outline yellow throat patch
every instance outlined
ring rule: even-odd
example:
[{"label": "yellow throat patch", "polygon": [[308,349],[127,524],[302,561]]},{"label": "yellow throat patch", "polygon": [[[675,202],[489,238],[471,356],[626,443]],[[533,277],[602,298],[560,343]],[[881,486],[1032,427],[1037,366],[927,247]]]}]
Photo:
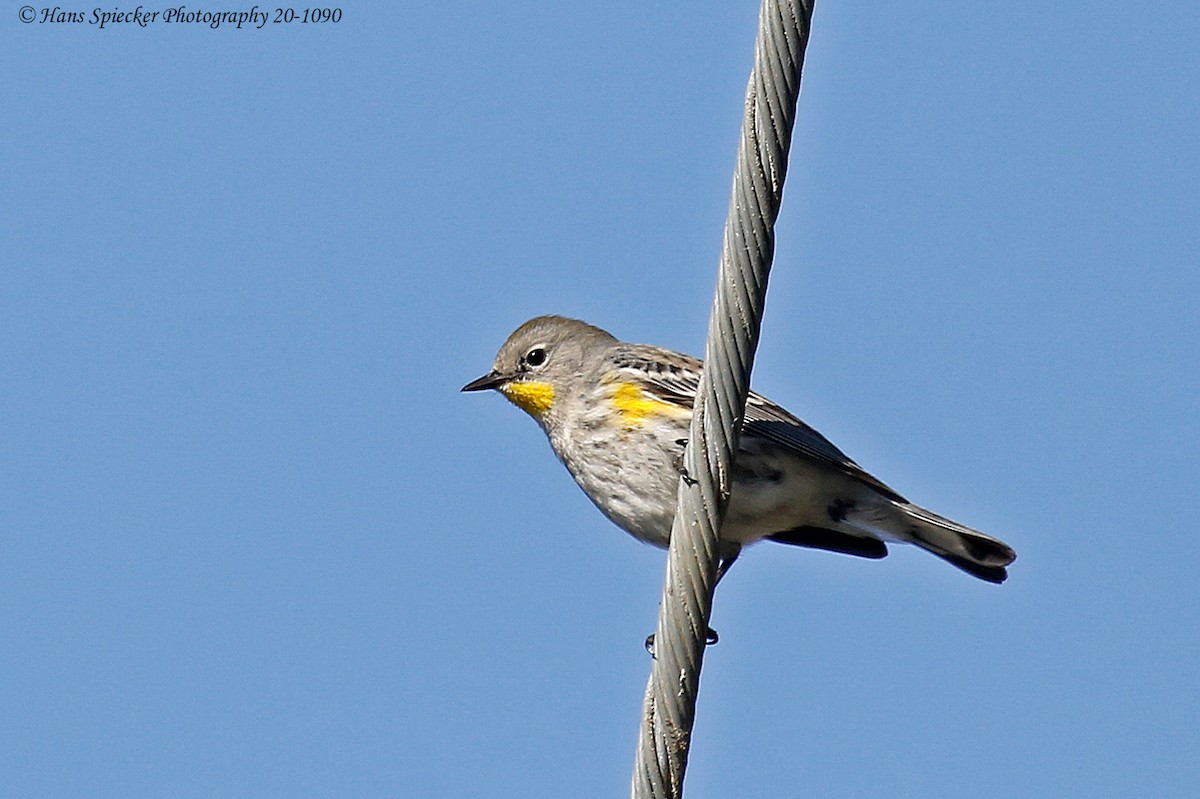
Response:
[{"label": "yellow throat patch", "polygon": [[634,383],[622,382],[614,390],[611,401],[627,430],[642,426],[646,419],[655,416],[669,416],[675,418],[682,418],[690,415],[691,411],[652,396]]},{"label": "yellow throat patch", "polygon": [[550,410],[553,404],[555,396],[555,391],[552,385],[548,383],[535,381],[521,381],[504,384],[499,389],[509,400],[532,416],[538,417]]}]

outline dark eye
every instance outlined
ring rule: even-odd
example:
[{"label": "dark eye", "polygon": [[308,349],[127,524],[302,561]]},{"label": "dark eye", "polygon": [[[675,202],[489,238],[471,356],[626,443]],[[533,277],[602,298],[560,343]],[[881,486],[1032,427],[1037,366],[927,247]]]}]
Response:
[{"label": "dark eye", "polygon": [[530,350],[525,357],[525,362],[532,367],[539,367],[545,363],[546,357],[546,352],[544,348],[539,347]]}]

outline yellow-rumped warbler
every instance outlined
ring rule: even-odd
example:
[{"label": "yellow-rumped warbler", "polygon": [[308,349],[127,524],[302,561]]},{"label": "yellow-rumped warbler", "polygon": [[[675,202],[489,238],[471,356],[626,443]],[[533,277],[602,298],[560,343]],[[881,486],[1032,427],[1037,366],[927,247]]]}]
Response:
[{"label": "yellow-rumped warbler", "polygon": [[[528,321],[511,334],[497,354],[491,372],[463,386],[463,392],[496,389],[539,422],[554,451],[586,494],[609,519],[638,539],[666,548],[675,512],[683,442],[687,436],[702,364],[698,359],[653,346],[621,342],[606,331],[577,320],[544,315]],[[887,540],[913,543],[980,579],[1003,583],[1016,552],[1005,543],[913,504],[857,465],[821,434],[768,399],[751,392],[748,399],[726,515],[720,532],[722,576],[746,544],[765,539],[870,558],[885,557]]]}]

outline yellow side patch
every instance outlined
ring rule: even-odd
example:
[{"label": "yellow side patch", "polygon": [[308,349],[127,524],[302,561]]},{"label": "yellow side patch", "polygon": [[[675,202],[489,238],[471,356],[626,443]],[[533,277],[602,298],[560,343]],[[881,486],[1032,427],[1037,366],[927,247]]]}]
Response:
[{"label": "yellow side patch", "polygon": [[633,383],[621,383],[614,391],[611,400],[626,427],[630,429],[641,426],[646,419],[655,416],[669,416],[677,418],[690,415],[690,409],[684,409],[674,404],[655,398]]},{"label": "yellow side patch", "polygon": [[550,410],[554,402],[555,394],[553,386],[549,383],[533,381],[519,381],[505,384],[499,389],[509,400],[532,416],[537,417]]}]

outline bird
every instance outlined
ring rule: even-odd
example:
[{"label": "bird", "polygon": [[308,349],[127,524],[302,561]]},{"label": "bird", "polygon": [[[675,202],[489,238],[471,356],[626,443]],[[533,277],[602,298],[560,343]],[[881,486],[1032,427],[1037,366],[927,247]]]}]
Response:
[{"label": "bird", "polygon": [[[660,347],[621,341],[605,330],[577,319],[548,315],[530,319],[515,330],[500,347],[489,372],[462,387],[463,393],[494,389],[534,419],[546,435],[555,454],[587,496],[605,516],[636,539],[664,549],[669,544],[686,441],[703,363],[697,358]],[[719,543],[718,583],[748,545],[765,540],[873,559],[885,558],[890,543],[910,543],[986,583],[1002,584],[1017,554],[1007,543],[916,505],[858,465],[819,432],[776,403],[752,391],[748,396]]]}]

